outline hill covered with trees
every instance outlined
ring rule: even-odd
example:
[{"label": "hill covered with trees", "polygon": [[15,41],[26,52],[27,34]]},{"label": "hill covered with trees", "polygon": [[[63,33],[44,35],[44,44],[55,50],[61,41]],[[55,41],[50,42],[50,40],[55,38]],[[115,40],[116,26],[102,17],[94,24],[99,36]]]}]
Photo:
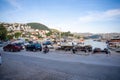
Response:
[{"label": "hill covered with trees", "polygon": [[49,30],[50,32],[50,30],[47,26],[40,23],[37,23],[33,22],[31,23],[27,23],[28,26],[32,26],[30,27],[34,29],[45,30]]}]

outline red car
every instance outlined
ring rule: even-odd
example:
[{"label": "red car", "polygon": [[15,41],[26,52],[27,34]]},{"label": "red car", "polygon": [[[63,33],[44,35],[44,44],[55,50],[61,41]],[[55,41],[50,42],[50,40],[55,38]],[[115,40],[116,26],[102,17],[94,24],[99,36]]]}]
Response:
[{"label": "red car", "polygon": [[9,51],[13,52],[16,51],[20,51],[22,49],[20,47],[13,44],[9,44],[3,47],[4,52],[5,51]]}]

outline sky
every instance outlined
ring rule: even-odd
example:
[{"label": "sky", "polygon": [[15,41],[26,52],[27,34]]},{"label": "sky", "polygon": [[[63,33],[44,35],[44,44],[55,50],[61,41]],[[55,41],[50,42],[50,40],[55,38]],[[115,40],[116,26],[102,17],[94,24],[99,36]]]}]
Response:
[{"label": "sky", "polygon": [[116,32],[120,33],[120,0],[0,0],[0,22],[17,23],[21,23],[36,22],[41,23],[49,27],[50,28],[54,28],[63,31],[67,31],[85,33],[87,32],[92,33],[105,33]]}]

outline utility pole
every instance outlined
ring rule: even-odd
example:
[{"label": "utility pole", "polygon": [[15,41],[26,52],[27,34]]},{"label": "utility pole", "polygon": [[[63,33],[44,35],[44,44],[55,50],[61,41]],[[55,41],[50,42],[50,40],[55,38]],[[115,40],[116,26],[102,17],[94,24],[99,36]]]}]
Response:
[{"label": "utility pole", "polygon": [[61,28],[59,26],[59,32],[60,30],[59,34],[59,38],[60,42],[61,45]]}]

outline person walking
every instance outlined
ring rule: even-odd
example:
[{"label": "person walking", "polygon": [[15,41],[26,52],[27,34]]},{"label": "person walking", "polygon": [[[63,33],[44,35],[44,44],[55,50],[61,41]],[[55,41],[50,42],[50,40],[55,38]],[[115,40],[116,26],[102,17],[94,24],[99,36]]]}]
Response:
[{"label": "person walking", "polygon": [[73,46],[72,51],[75,55],[76,52],[76,50],[75,46]]},{"label": "person walking", "polygon": [[111,53],[106,47],[104,50],[105,52],[108,56],[112,54]]}]

